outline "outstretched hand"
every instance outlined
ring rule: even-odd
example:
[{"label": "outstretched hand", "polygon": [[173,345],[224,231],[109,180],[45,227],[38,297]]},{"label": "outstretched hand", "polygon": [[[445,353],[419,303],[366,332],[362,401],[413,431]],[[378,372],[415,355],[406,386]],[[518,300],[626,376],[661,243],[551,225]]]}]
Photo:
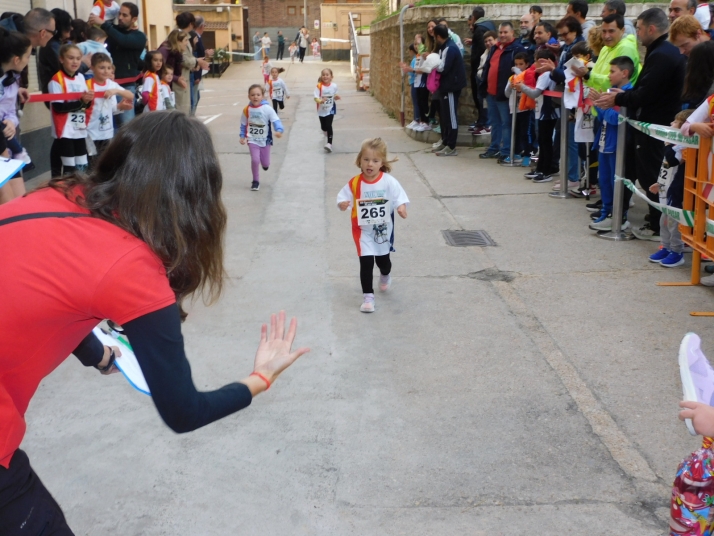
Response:
[{"label": "outstretched hand", "polygon": [[291,353],[291,348],[296,335],[297,327],[297,319],[293,318],[290,322],[287,334],[285,330],[285,312],[281,311],[276,315],[272,313],[270,321],[270,330],[266,324],[262,325],[260,343],[255,358],[254,371],[266,377],[272,384],[282,372],[301,356],[309,352],[310,348],[301,348]]},{"label": "outstretched hand", "polygon": [[698,434],[709,437],[714,436],[714,408],[704,403],[688,401],[682,401],[679,405],[682,409],[679,413],[679,420],[691,419],[693,427]]}]

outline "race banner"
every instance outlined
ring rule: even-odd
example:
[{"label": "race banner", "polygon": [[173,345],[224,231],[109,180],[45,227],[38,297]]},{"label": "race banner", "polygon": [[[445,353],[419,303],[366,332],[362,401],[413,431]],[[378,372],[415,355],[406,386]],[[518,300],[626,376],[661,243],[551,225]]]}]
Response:
[{"label": "race banner", "polygon": [[622,180],[623,184],[636,195],[652,206],[675,220],[679,223],[688,227],[694,227],[694,212],[681,209],[665,205],[652,201],[629,180],[616,176],[614,178]]},{"label": "race banner", "polygon": [[674,143],[688,147],[695,148],[699,147],[699,135],[689,136],[685,136],[677,129],[669,126],[657,125],[629,119],[627,121],[636,129],[651,137],[667,142]]}]

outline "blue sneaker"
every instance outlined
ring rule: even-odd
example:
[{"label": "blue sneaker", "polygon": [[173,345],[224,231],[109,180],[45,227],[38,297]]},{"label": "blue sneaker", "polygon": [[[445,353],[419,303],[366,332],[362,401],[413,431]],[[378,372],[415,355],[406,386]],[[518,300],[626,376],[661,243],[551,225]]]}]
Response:
[{"label": "blue sneaker", "polygon": [[670,252],[668,256],[660,262],[661,266],[671,268],[683,265],[685,262],[683,253]]},{"label": "blue sneaker", "polygon": [[522,158],[522,166],[525,167],[530,167],[530,156],[526,156]]},{"label": "blue sneaker", "polygon": [[662,248],[655,253],[649,256],[649,261],[655,263],[660,263],[664,260],[669,256],[671,252],[668,250],[664,248]]},{"label": "blue sneaker", "polygon": [[503,164],[510,165],[511,163],[511,161],[510,156],[504,156],[506,157],[499,158],[498,161],[499,164]]}]

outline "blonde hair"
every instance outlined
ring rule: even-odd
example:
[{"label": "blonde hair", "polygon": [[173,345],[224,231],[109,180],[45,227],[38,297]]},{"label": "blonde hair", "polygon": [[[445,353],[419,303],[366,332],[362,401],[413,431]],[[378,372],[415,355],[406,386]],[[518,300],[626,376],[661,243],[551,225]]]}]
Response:
[{"label": "blonde hair", "polygon": [[172,52],[181,52],[178,43],[184,41],[188,34],[182,30],[178,29],[173,29],[169,34],[166,39]]},{"label": "blonde hair", "polygon": [[60,47],[58,55],[60,58],[64,58],[68,51],[73,49],[76,50],[82,55],[81,49],[77,46],[75,44],[67,43],[69,44],[64,44]]},{"label": "blonde hair", "polygon": [[677,113],[675,116],[674,120],[679,122],[683,124],[687,121],[690,115],[694,112],[694,111],[693,107],[689,109],[683,110]]},{"label": "blonde hair", "polygon": [[398,161],[398,157],[391,160],[387,160],[388,154],[387,144],[379,137],[377,138],[367,139],[363,141],[360,151],[358,154],[355,162],[357,167],[361,168],[361,159],[366,150],[370,150],[374,151],[383,163],[379,170],[384,172],[391,173],[391,163]]},{"label": "blonde hair", "polygon": [[598,56],[605,45],[605,43],[602,37],[602,30],[601,26],[595,26],[590,29],[588,33],[588,37],[587,42],[589,47],[593,52],[595,56]]}]

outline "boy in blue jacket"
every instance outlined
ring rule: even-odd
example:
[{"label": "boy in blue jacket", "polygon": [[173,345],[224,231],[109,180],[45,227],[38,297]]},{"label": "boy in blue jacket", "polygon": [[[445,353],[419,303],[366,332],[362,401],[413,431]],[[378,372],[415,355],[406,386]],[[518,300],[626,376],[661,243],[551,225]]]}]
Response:
[{"label": "boy in blue jacket", "polygon": [[[599,150],[598,162],[599,166],[599,181],[601,192],[602,210],[589,228],[598,231],[610,231],[612,227],[612,215],[618,130],[619,107],[607,109],[596,108],[600,122],[600,127],[595,137],[595,149]],[[623,92],[633,89],[630,79],[634,72],[635,67],[633,62],[628,56],[620,56],[610,61],[610,68],[609,79],[612,87],[607,92],[611,92],[613,88]],[[629,228],[630,224],[625,220],[622,226],[623,230]]]}]

